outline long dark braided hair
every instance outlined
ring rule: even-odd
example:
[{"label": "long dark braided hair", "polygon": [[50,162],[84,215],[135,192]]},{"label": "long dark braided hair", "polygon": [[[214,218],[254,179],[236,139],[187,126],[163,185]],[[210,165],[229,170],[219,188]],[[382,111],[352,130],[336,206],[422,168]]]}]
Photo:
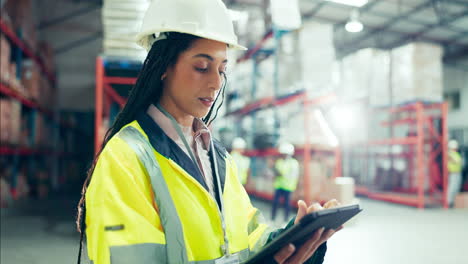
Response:
[{"label": "long dark braided hair", "polygon": [[[134,87],[130,91],[129,96],[125,105],[110,128],[106,133],[100,150],[96,155],[90,168],[87,173],[87,177],[83,185],[81,196],[78,206],[78,213],[76,222],[78,231],[81,233],[80,250],[78,264],[81,257],[81,249],[84,230],[85,212],[85,195],[99,156],[107,143],[113,136],[119,132],[121,128],[136,119],[137,114],[147,109],[153,102],[158,102],[162,94],[163,88],[162,75],[166,72],[167,68],[175,65],[180,54],[190,48],[194,41],[200,38],[193,35],[175,32],[163,33],[166,34],[166,38],[155,42],[152,46],[145,60]],[[213,105],[206,116],[201,120],[209,126],[216,117],[219,109],[224,101],[224,94],[226,83],[226,76],[224,75],[224,82],[217,96]],[[221,93],[221,103],[217,103]]]}]

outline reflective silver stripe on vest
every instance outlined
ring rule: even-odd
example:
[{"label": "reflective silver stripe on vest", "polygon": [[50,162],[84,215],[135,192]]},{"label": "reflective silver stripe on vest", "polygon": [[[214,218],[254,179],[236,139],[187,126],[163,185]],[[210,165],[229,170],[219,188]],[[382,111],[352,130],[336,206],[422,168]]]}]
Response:
[{"label": "reflective silver stripe on vest", "polygon": [[162,244],[150,243],[145,243],[141,244],[137,244],[121,246],[110,246],[110,254],[111,264],[127,264],[131,263],[135,264],[152,263],[166,263],[167,261],[166,245]]},{"label": "reflective silver stripe on vest", "polygon": [[[259,221],[262,216],[259,210],[257,208],[256,211],[250,220],[248,224],[248,233],[249,235],[256,230],[259,225],[260,221]],[[263,222],[265,222],[264,220]]]},{"label": "reflective silver stripe on vest", "polygon": [[118,133],[118,136],[126,142],[135,152],[139,159],[143,164],[150,179],[156,202],[160,210],[160,219],[166,234],[167,254],[167,259],[168,263],[172,263],[183,264],[188,263],[188,260],[182,226],[181,222],[165,181],[162,175],[161,169],[154,155],[152,147],[149,142],[135,127],[127,126]]},{"label": "reflective silver stripe on vest", "polygon": [[[114,246],[110,247],[111,264],[142,264],[163,263],[167,263],[166,244],[148,243],[144,243],[142,244],[137,244],[121,246]],[[249,249],[246,249],[234,254],[238,256],[239,262],[243,262],[247,260],[249,256]],[[191,264],[215,264],[217,260],[206,260],[202,261],[191,261],[187,263]]]}]

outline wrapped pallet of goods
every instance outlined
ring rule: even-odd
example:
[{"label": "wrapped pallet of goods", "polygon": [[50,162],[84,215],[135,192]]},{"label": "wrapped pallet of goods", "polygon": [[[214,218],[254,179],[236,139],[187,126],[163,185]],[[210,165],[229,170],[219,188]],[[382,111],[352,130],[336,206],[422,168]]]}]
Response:
[{"label": "wrapped pallet of goods", "polygon": [[135,43],[135,37],[139,31],[142,19],[149,4],[149,0],[130,0],[126,1],[114,0],[105,0],[102,10],[102,19],[104,27],[104,38],[103,42],[104,50],[104,54],[110,56],[129,57],[135,59],[144,59],[147,52]]},{"label": "wrapped pallet of goods", "polygon": [[[274,80],[272,77],[274,73],[274,69],[275,57],[270,57],[257,64],[258,70],[256,77],[256,86],[254,97],[250,96],[251,91],[250,85],[247,89],[247,94],[249,94],[248,98],[246,102],[251,103],[257,100],[267,97],[273,97],[275,92],[273,88],[274,86]],[[247,80],[250,78],[248,77],[245,79]]]},{"label": "wrapped pallet of goods", "polygon": [[[281,96],[293,93],[298,90],[303,88],[301,82],[301,71],[297,69],[301,62],[300,59],[301,58],[298,47],[299,47],[299,36],[298,31],[293,31],[283,36],[280,40],[278,55],[278,72],[277,70],[278,78],[278,87],[277,96]],[[274,74],[266,77],[273,79]]]},{"label": "wrapped pallet of goods", "polygon": [[[333,87],[334,83],[332,74],[335,60],[335,51],[333,43],[333,25],[329,24],[324,24],[311,21],[305,21],[299,32],[299,63],[305,89],[313,96],[322,94],[330,91]],[[297,69],[297,67],[293,67],[290,69]]]},{"label": "wrapped pallet of goods", "polygon": [[442,47],[434,44],[414,42],[391,50],[392,68],[392,98],[394,104],[402,104],[415,101],[440,102],[443,100],[443,93],[442,58],[443,52]]}]

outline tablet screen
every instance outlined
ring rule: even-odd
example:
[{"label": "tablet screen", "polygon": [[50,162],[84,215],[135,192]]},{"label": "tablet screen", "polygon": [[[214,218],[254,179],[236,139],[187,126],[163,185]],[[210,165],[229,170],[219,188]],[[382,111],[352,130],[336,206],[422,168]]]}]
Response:
[{"label": "tablet screen", "polygon": [[358,205],[351,205],[348,206],[326,209],[305,215],[297,224],[286,230],[274,240],[265,245],[263,249],[245,262],[247,264],[262,263],[272,259],[272,258],[278,251],[289,243],[293,243],[298,248],[308,239],[312,236],[315,231],[323,227],[326,229],[336,229],[342,225],[358,213],[362,211]]}]

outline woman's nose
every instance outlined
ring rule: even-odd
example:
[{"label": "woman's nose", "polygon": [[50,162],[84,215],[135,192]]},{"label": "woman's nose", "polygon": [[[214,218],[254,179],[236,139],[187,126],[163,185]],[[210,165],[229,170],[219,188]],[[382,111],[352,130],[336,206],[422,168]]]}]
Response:
[{"label": "woman's nose", "polygon": [[210,75],[210,80],[209,84],[211,89],[218,90],[220,89],[223,83],[224,79],[224,74],[220,74],[218,71],[213,71]]}]

